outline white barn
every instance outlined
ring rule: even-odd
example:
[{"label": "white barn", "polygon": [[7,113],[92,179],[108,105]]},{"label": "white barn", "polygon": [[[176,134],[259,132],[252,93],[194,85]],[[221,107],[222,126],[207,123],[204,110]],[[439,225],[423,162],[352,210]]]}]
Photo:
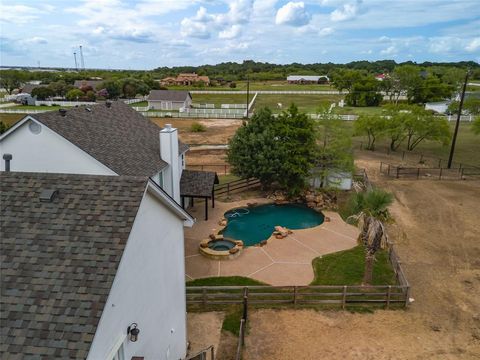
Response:
[{"label": "white barn", "polygon": [[149,108],[156,110],[180,110],[182,111],[191,107],[192,101],[191,94],[187,91],[165,90],[151,90],[147,99]]}]

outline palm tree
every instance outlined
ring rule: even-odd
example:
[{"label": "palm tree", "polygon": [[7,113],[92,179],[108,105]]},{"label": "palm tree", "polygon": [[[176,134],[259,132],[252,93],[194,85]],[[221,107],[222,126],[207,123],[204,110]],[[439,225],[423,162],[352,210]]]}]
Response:
[{"label": "palm tree", "polygon": [[373,267],[376,251],[387,248],[388,238],[384,223],[389,217],[389,213],[387,207],[393,202],[393,195],[385,191],[378,189],[374,189],[367,192],[356,193],[351,199],[350,204],[353,215],[348,218],[355,221],[360,229],[360,233],[358,238],[358,242],[364,245],[366,250],[364,275],[363,284],[371,285],[373,276]]}]

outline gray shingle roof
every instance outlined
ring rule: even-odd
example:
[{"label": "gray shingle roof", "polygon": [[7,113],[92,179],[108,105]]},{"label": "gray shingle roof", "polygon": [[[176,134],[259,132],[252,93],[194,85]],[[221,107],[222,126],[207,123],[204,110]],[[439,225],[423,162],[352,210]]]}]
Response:
[{"label": "gray shingle roof", "polygon": [[[147,178],[131,177],[25,173],[1,173],[0,178],[0,275],[1,281],[0,312],[1,328],[0,359],[82,359],[86,358],[115,275],[147,182]],[[40,202],[39,196],[43,189],[57,189],[59,195],[51,202]]]},{"label": "gray shingle roof", "polygon": [[191,97],[189,92],[187,91],[171,90],[151,90],[148,97],[148,101],[164,101],[183,102],[188,98],[186,97]]},{"label": "gray shingle roof", "polygon": [[[30,115],[89,154],[119,175],[144,176],[153,176],[168,165],[160,157],[160,144],[159,133],[161,129],[156,125],[129,106],[119,101],[114,101],[109,109],[105,104],[89,106],[83,106],[67,110],[66,115],[62,116],[58,111],[54,111]],[[189,147],[179,141],[179,153],[186,151]]]},{"label": "gray shingle roof", "polygon": [[181,196],[206,197],[211,197],[214,185],[214,184],[218,184],[219,181],[216,172],[201,171],[187,170],[183,170],[180,183],[180,192]]}]

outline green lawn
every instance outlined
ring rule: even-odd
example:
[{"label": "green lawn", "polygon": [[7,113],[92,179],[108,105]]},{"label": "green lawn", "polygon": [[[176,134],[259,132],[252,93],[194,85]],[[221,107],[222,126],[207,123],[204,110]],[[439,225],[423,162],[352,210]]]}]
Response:
[{"label": "green lawn", "polygon": [[215,277],[203,278],[190,281],[186,282],[186,286],[249,286],[264,285],[268,285],[261,282],[250,278],[238,276],[231,276],[229,277]]},{"label": "green lawn", "polygon": [[[220,108],[220,104],[239,104],[246,103],[246,94],[192,94],[192,99],[193,103],[202,103],[215,104],[215,107]],[[250,94],[250,101],[252,98],[254,94]]]},{"label": "green lawn", "polygon": [[[352,249],[330,254],[314,259],[313,262],[315,277],[311,285],[358,285],[362,283],[364,273],[365,255],[364,247],[359,245]],[[373,281],[373,285],[396,285],[394,272],[388,259],[388,255],[386,251],[379,251],[376,256],[376,261],[374,265]]]},{"label": "green lawn", "polygon": [[144,101],[140,102],[129,104],[130,106],[135,107],[144,107],[148,106],[148,101]]},{"label": "green lawn", "polygon": [[[298,110],[308,113],[316,113],[319,107],[324,107],[328,109],[330,107],[331,103],[340,101],[343,97],[342,95],[300,95],[296,94],[292,95],[286,94],[279,94],[271,95],[259,94],[256,99],[254,106],[257,109],[267,106],[274,112],[277,113],[288,108],[293,103],[300,109]],[[282,109],[277,105],[280,103],[282,104]]]},{"label": "green lawn", "polygon": [[342,108],[337,106],[333,109],[333,113],[343,115],[382,115],[384,109],[381,107],[349,107],[347,106]]}]

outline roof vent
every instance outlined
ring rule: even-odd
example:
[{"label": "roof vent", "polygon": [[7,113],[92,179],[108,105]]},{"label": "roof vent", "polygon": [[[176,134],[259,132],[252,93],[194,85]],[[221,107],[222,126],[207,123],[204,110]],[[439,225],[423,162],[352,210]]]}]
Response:
[{"label": "roof vent", "polygon": [[105,104],[107,108],[111,108],[112,102],[110,101],[106,101]]},{"label": "roof vent", "polygon": [[61,109],[60,107],[59,112],[62,117],[66,116],[67,110],[62,108]]},{"label": "roof vent", "polygon": [[87,107],[85,108],[87,112],[91,112],[93,110],[91,108]]},{"label": "roof vent", "polygon": [[10,162],[12,159],[12,154],[6,153],[3,156],[3,158],[5,162],[5,171],[8,172],[10,171]]},{"label": "roof vent", "polygon": [[51,202],[56,198],[58,194],[58,190],[49,189],[45,189],[43,190],[42,190],[39,198],[41,202]]}]

